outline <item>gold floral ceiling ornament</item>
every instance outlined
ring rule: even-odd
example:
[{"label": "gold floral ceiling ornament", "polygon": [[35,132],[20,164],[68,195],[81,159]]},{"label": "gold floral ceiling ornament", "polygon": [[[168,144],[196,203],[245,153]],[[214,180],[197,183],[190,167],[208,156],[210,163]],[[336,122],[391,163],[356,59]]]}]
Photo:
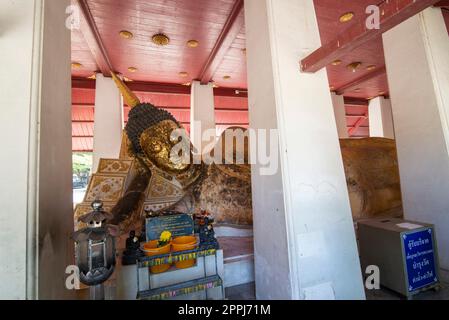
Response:
[{"label": "gold floral ceiling ornament", "polygon": [[360,62],[354,62],[352,63],[348,65],[347,64],[347,68],[351,70],[352,72],[356,72],[356,70],[363,64]]},{"label": "gold floral ceiling ornament", "polygon": [[169,44],[170,40],[168,36],[162,33],[159,33],[152,36],[152,42],[157,45],[160,46],[165,46]]},{"label": "gold floral ceiling ornament", "polygon": [[342,61],[338,59],[336,60],[335,60],[331,63],[333,66],[337,66],[341,64],[342,62]]},{"label": "gold floral ceiling ornament", "polygon": [[138,69],[135,67],[130,67],[129,66],[128,71],[133,73],[137,72]]},{"label": "gold floral ceiling ornament", "polygon": [[231,76],[230,75],[227,75],[223,76],[224,81],[225,80],[227,80],[231,79]]},{"label": "gold floral ceiling ornament", "polygon": [[125,30],[123,30],[119,32],[119,34],[122,38],[127,39],[132,39],[133,37],[133,33],[130,33],[132,32]]},{"label": "gold floral ceiling ornament", "polygon": [[74,69],[78,69],[82,68],[83,65],[81,63],[77,62],[72,62],[71,64],[71,68]]},{"label": "gold floral ceiling ornament", "polygon": [[188,76],[188,72],[182,71],[183,72],[179,72],[179,76],[184,78]]},{"label": "gold floral ceiling ornament", "polygon": [[192,40],[187,41],[187,46],[191,48],[197,48],[199,46],[199,42],[196,40],[192,39]]},{"label": "gold floral ceiling ornament", "polygon": [[353,13],[355,12],[348,12],[344,13],[344,14],[340,16],[339,20],[341,23],[345,23],[351,21],[353,18],[355,14]]}]

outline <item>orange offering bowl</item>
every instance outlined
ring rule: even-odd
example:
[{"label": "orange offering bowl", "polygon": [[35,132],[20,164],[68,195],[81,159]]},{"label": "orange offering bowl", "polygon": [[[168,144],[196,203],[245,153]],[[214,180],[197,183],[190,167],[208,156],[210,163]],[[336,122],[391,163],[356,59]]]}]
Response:
[{"label": "orange offering bowl", "polygon": [[[162,247],[158,247],[158,240],[153,240],[144,244],[142,249],[144,252],[146,256],[152,256],[166,254],[170,253],[170,243],[169,243]],[[160,264],[162,265],[155,266],[151,266],[150,269],[152,273],[161,273],[166,271],[170,268],[170,264]]]},{"label": "orange offering bowl", "polygon": [[[172,251],[175,252],[183,251],[188,250],[194,250],[197,245],[197,240],[195,236],[181,236],[173,239],[171,244],[172,246]],[[175,266],[178,268],[182,269],[191,267],[196,263],[196,259],[189,259],[191,260],[187,260],[175,262]]]}]

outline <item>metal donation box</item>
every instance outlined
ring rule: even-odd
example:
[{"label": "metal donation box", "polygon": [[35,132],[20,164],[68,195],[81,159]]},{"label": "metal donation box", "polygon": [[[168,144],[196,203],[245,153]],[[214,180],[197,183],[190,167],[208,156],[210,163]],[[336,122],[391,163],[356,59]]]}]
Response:
[{"label": "metal donation box", "polygon": [[385,219],[374,219],[362,220],[358,222],[358,232],[360,255],[363,270],[372,265],[378,266],[380,271],[380,284],[405,296],[409,297],[421,291],[439,286],[439,279],[438,258],[434,227],[433,225],[417,222],[407,221],[400,219],[389,218]]}]

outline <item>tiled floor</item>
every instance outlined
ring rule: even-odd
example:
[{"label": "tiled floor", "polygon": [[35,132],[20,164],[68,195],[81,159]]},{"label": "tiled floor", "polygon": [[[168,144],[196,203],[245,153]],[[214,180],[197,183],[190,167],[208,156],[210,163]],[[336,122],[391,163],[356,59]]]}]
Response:
[{"label": "tiled floor", "polygon": [[228,300],[255,300],[255,283],[253,282],[251,283],[245,284],[237,286],[226,288],[225,293],[227,301]]},{"label": "tiled floor", "polygon": [[[229,300],[255,300],[255,284],[253,283],[243,285],[232,287],[226,289],[226,298]],[[443,283],[439,291],[430,290],[425,292],[420,293],[413,297],[414,300],[449,300],[449,284]],[[366,290],[366,296],[367,300],[401,300],[406,299],[398,294],[390,290],[385,288],[381,288],[380,290]]]},{"label": "tiled floor", "polygon": [[252,255],[254,251],[253,244],[253,237],[218,237],[218,239],[220,246],[223,250],[223,254],[225,259],[227,258],[234,257],[251,254]]},{"label": "tiled floor", "polygon": [[[255,283],[253,282],[251,283],[245,284],[228,288],[226,288],[226,300],[255,300]],[[413,297],[414,300],[449,300],[449,283],[443,283],[439,291],[430,290],[419,294]],[[390,290],[385,288],[381,288],[380,290],[366,290],[366,296],[367,300],[404,300],[405,298],[394,292]],[[79,290],[77,299],[83,300],[88,299],[89,291],[87,290]]]},{"label": "tiled floor", "polygon": [[[440,289],[441,290],[436,291],[431,289],[413,296],[412,300],[449,300],[449,283],[442,283]],[[397,293],[386,288],[382,288],[379,290],[365,290],[366,294],[367,300],[405,300],[406,298],[398,294]]]}]

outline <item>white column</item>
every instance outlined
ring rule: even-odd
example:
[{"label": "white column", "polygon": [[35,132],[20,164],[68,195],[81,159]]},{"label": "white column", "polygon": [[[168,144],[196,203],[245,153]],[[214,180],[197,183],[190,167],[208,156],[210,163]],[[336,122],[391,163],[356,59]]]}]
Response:
[{"label": "white column", "polygon": [[2,138],[0,164],[0,227],[0,299],[62,299],[74,292],[65,289],[65,267],[73,263],[73,242],[69,237],[73,227],[71,153],[71,85],[70,62],[70,30],[65,27],[66,7],[70,5],[70,0],[45,0],[23,1],[0,1],[0,60],[2,64],[0,75],[0,117],[2,121],[0,132]]},{"label": "white column", "polygon": [[120,93],[112,78],[107,78],[100,74],[96,74],[96,80],[94,126],[93,153],[93,164],[92,171],[96,172],[100,158],[118,158],[120,153],[123,125],[123,101]]},{"label": "white column", "polygon": [[[204,147],[208,145],[215,138],[216,132],[214,101],[213,84],[201,85],[200,81],[193,81],[191,88],[190,133],[191,140],[195,148],[199,151],[204,152]],[[207,131],[214,136],[210,138],[202,135]]]},{"label": "white column", "polygon": [[336,93],[332,92],[331,97],[332,95],[332,100],[334,112],[335,119],[339,138],[349,138],[349,137],[346,118],[346,112],[344,100],[344,96],[342,95],[337,95]]},{"label": "white column", "polygon": [[388,78],[393,110],[404,209],[406,218],[435,224],[436,229],[440,263],[442,268],[449,270],[449,202],[448,194],[449,186],[449,76],[449,38],[441,10],[436,8],[430,8],[384,34],[383,38]]},{"label": "white column", "polygon": [[[320,46],[320,40],[313,0],[245,0],[250,126],[254,129],[278,128],[280,148],[270,153],[280,154],[280,169],[273,175],[265,175],[259,170],[262,166],[260,158],[252,168],[252,182],[254,225],[256,287],[257,299],[361,299],[365,297],[344,171],[326,70],[311,74],[299,73],[298,61]],[[254,146],[255,138],[250,142]]]},{"label": "white column", "polygon": [[380,96],[370,100],[369,105],[369,125],[370,137],[382,137],[392,139],[394,139],[394,129],[392,112],[390,99],[387,99],[382,96]]}]

